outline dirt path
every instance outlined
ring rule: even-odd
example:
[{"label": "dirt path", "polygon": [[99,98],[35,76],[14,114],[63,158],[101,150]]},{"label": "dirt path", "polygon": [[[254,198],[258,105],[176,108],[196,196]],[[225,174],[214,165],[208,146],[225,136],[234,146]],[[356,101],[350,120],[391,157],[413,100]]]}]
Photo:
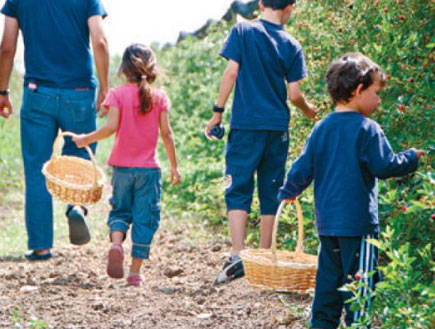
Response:
[{"label": "dirt path", "polygon": [[[36,319],[49,323],[47,328],[64,329],[92,329],[151,328],[155,329],[198,328],[246,329],[251,328],[304,328],[300,317],[306,317],[311,298],[294,295],[282,295],[251,289],[244,279],[219,287],[213,287],[212,282],[229,250],[227,242],[221,241],[195,246],[185,238],[188,234],[183,230],[172,232],[161,230],[156,236],[150,260],[143,271],[145,283],[141,288],[127,287],[124,280],[115,280],[108,278],[105,272],[105,258],[107,246],[105,241],[97,240],[86,246],[80,247],[65,245],[55,250],[56,254],[52,260],[41,263],[30,263],[23,260],[0,260],[0,328],[26,328],[39,329]],[[127,245],[127,255],[131,251]]]}]

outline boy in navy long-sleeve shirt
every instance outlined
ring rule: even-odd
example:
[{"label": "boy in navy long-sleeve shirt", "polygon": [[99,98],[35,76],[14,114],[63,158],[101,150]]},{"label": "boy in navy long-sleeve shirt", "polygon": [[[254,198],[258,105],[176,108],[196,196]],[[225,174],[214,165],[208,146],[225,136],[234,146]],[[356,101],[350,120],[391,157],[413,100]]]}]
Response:
[{"label": "boy in navy long-sleeve shirt", "polygon": [[[368,278],[367,273],[375,269],[377,261],[377,251],[374,246],[366,243],[366,239],[376,237],[379,230],[377,178],[386,178],[405,175],[416,170],[418,165],[418,159],[425,153],[421,150],[411,149],[395,154],[379,125],[368,117],[374,112],[380,102],[379,94],[385,83],[385,76],[379,67],[368,58],[358,53],[349,53],[333,63],[329,69],[326,78],[329,92],[336,107],[335,111],[316,124],[311,133],[299,158],[295,161],[287,175],[287,179],[279,194],[280,200],[292,200],[314,181],[314,188],[316,223],[321,245],[319,255],[317,280],[311,320],[312,328],[333,329],[338,328],[344,301],[352,297],[347,293],[342,293],[337,289],[351,280],[358,272],[373,290],[376,277]],[[345,323],[350,326],[359,316],[358,312],[351,312],[347,303]]]}]

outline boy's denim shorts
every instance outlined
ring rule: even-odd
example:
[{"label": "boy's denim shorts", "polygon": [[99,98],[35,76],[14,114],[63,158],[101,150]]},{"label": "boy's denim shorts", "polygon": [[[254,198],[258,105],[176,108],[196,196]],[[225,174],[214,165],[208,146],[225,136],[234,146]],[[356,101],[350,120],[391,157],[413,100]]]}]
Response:
[{"label": "boy's denim shorts", "polygon": [[260,131],[231,129],[226,148],[226,161],[225,180],[226,185],[225,198],[228,211],[233,210],[244,210],[250,213],[254,189],[254,175],[257,174],[257,181],[258,193],[260,204],[260,210],[262,215],[275,215],[279,204],[277,197],[279,188],[282,186],[285,173],[285,167],[289,144],[289,139],[288,132],[282,131]]},{"label": "boy's denim shorts", "polygon": [[120,231],[126,234],[131,224],[132,227],[131,235],[132,241],[132,257],[137,258],[145,259],[149,258],[150,246],[155,233],[159,226],[160,220],[161,176],[160,168],[135,168],[113,167],[112,185],[113,190],[110,202],[112,209],[109,214],[108,223],[111,232],[116,231]]}]

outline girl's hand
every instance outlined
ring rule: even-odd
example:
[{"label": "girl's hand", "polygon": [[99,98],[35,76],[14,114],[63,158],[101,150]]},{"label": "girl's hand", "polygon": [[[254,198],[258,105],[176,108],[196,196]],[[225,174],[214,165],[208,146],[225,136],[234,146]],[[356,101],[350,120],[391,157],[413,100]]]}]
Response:
[{"label": "girl's hand", "polygon": [[179,184],[181,180],[181,176],[179,172],[177,167],[172,167],[171,170],[171,182],[173,186],[175,186]]},{"label": "girl's hand", "polygon": [[287,203],[291,203],[295,201],[295,199],[283,199],[280,201]]},{"label": "girl's hand", "polygon": [[73,138],[71,139],[76,143],[77,147],[82,148],[88,145],[88,144],[86,140],[87,135],[85,134],[82,134],[71,137]]}]

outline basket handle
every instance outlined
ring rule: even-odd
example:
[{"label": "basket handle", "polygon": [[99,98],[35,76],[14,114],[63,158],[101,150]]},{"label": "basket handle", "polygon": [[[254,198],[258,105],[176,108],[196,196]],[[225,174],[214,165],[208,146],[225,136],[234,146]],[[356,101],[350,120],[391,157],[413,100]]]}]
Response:
[{"label": "basket handle", "polygon": [[[73,137],[77,136],[77,134],[70,132],[62,132],[62,130],[56,138],[53,147],[52,159],[58,157],[57,155],[57,151],[61,142],[61,138],[65,136],[69,136]],[[98,174],[96,160],[94,155],[92,151],[89,146],[85,146],[85,148],[89,155],[93,165],[94,169],[94,186],[98,186]]]},{"label": "basket handle", "polygon": [[[297,254],[303,253],[304,250],[303,245],[304,234],[302,209],[300,204],[298,200],[293,201],[296,207],[298,219],[298,239],[295,252]],[[272,260],[275,265],[277,262],[276,249],[276,242],[279,219],[281,215],[282,211],[285,206],[287,202],[283,200],[280,204],[274,220],[274,223],[272,239],[272,247],[271,245],[272,253]]]}]

